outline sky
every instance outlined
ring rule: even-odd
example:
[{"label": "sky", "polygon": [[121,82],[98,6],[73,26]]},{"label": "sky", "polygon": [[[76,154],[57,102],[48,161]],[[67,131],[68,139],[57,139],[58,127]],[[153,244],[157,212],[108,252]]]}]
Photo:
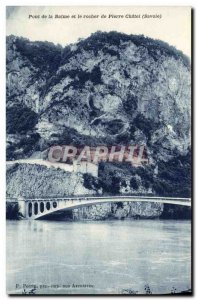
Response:
[{"label": "sky", "polygon": [[[100,31],[116,31],[128,34],[142,34],[149,37],[162,40],[166,42],[180,50],[189,57],[191,57],[191,7],[163,7],[151,6],[147,7],[123,6],[110,7],[104,6],[90,6],[86,7],[82,6],[35,6],[9,6],[7,9],[7,14],[6,35],[12,34],[18,36],[26,37],[32,41],[49,41],[64,46],[75,42],[79,39],[89,37],[93,32]],[[161,18],[141,18],[145,15],[154,15],[161,16]],[[140,18],[125,18],[126,15],[134,15],[132,14],[140,15]],[[62,15],[71,16],[68,18],[55,18],[55,15]],[[107,16],[106,18],[100,18],[103,14]],[[98,15],[98,18],[92,18],[92,16]],[[46,18],[42,18],[42,15],[46,15]],[[49,14],[54,18],[48,18]],[[71,18],[73,14],[77,18]],[[116,17],[122,15],[124,18]],[[112,18],[109,15],[117,16]],[[78,18],[78,14],[83,17]],[[40,16],[38,19],[36,16]]]}]

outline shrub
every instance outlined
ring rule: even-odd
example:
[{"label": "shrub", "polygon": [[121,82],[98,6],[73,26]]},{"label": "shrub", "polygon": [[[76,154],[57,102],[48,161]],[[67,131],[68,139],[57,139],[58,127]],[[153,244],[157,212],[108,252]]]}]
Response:
[{"label": "shrub", "polygon": [[6,219],[13,220],[18,220],[22,218],[22,215],[19,210],[19,206],[18,203],[12,203],[6,202]]},{"label": "shrub", "polygon": [[[121,42],[125,42],[132,41],[135,45],[145,47],[148,51],[149,55],[151,55],[156,61],[162,55],[169,56],[173,56],[176,60],[181,59],[185,66],[190,66],[189,58],[179,51],[174,47],[160,40],[156,40],[148,38],[143,35],[129,35],[122,33],[114,31],[109,32],[105,32],[97,31],[96,33],[92,34],[89,38],[82,40],[78,42],[78,53],[82,49],[89,51],[93,51],[96,56],[99,50],[104,49],[105,52],[106,45],[114,45],[119,47]],[[115,55],[114,51],[111,55]]]},{"label": "shrub", "polygon": [[157,194],[163,196],[191,197],[191,152],[189,151],[187,155],[181,156],[183,155],[177,155],[172,159],[167,162],[162,161],[158,162],[158,174],[157,178],[155,178],[154,182],[153,187]]},{"label": "shrub", "polygon": [[39,68],[40,71],[46,71],[53,72],[57,70],[59,66],[61,61],[61,57],[62,47],[59,45],[57,46],[52,43],[48,42],[40,42],[42,41],[31,42],[27,39],[21,38],[17,38],[15,44],[17,48],[17,50],[31,62],[35,67]]},{"label": "shrub", "polygon": [[28,130],[32,130],[35,126],[38,120],[38,117],[36,113],[29,108],[23,105],[13,105],[12,107],[8,107],[6,111],[6,129],[8,134],[22,133],[26,133]]},{"label": "shrub", "polygon": [[98,179],[91,175],[92,174],[86,173],[84,175],[83,173],[84,184],[85,188],[92,190],[98,190],[101,186]]},{"label": "shrub", "polygon": [[135,96],[129,95],[125,101],[123,103],[123,107],[126,113],[130,116],[132,116],[133,112],[137,109],[137,97]]},{"label": "shrub", "polygon": [[36,144],[39,140],[40,139],[40,135],[38,133],[34,133],[29,136],[22,138],[17,146],[19,148],[23,148],[23,152],[24,154],[28,154],[30,151],[35,150],[36,146]]},{"label": "shrub", "polygon": [[138,183],[135,177],[133,177],[132,179],[131,177],[130,183],[130,187],[134,189],[135,190],[139,189],[138,188]]},{"label": "shrub", "polygon": [[132,124],[143,132],[148,139],[149,140],[151,139],[151,135],[153,131],[157,128],[159,124],[150,119],[145,117],[143,114],[139,113],[133,121]]}]

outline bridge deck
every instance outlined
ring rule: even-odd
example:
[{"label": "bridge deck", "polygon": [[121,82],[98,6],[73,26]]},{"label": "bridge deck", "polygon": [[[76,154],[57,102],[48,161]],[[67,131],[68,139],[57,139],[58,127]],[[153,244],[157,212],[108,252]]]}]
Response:
[{"label": "bridge deck", "polygon": [[[149,196],[127,195],[116,195],[114,196],[75,196],[57,197],[39,198],[25,198],[24,201],[47,201],[52,200],[56,201],[75,200],[93,200],[112,199],[140,199],[138,200],[143,199],[148,201],[151,200],[155,200],[156,202],[159,200],[166,200],[185,201],[191,201],[191,198],[170,197]],[[18,199],[16,198],[7,198],[8,201],[18,201]]]},{"label": "bridge deck", "polygon": [[[164,197],[138,196],[118,195],[116,196],[79,196],[61,197],[43,198],[21,199],[23,198],[18,199],[19,206],[23,208],[23,215],[31,219],[39,219],[45,216],[50,214],[54,214],[55,212],[78,208],[92,205],[108,203],[123,202],[145,202],[169,204],[179,205],[186,206],[191,206],[191,198],[186,198]],[[17,202],[17,199],[11,198],[13,199],[6,199],[10,202]]]}]

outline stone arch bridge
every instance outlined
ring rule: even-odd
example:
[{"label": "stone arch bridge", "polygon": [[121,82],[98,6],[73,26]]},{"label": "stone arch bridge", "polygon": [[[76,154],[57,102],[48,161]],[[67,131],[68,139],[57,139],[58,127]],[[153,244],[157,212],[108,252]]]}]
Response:
[{"label": "stone arch bridge", "polygon": [[76,196],[56,198],[51,198],[25,199],[21,198],[17,199],[7,199],[7,202],[18,202],[21,212],[25,218],[30,219],[38,220],[50,215],[63,211],[92,205],[105,203],[128,202],[154,202],[166,204],[170,204],[186,206],[191,206],[191,198],[186,198],[164,197],[139,196],[138,196],[119,195],[121,196]]}]

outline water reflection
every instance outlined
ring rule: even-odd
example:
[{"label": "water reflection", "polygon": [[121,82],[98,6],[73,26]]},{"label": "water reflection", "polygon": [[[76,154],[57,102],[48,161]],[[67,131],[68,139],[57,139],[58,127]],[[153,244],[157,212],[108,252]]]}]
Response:
[{"label": "water reflection", "polygon": [[62,294],[91,293],[106,294],[123,293],[127,290],[142,293],[147,292],[148,288],[154,293],[170,293],[175,287],[177,292],[190,289],[190,269],[191,251],[190,245],[191,225],[189,221],[132,220],[124,221],[94,222],[23,221],[7,221],[7,290],[11,293],[20,293],[26,291],[31,291],[31,285],[37,285],[35,293],[57,293]]}]

